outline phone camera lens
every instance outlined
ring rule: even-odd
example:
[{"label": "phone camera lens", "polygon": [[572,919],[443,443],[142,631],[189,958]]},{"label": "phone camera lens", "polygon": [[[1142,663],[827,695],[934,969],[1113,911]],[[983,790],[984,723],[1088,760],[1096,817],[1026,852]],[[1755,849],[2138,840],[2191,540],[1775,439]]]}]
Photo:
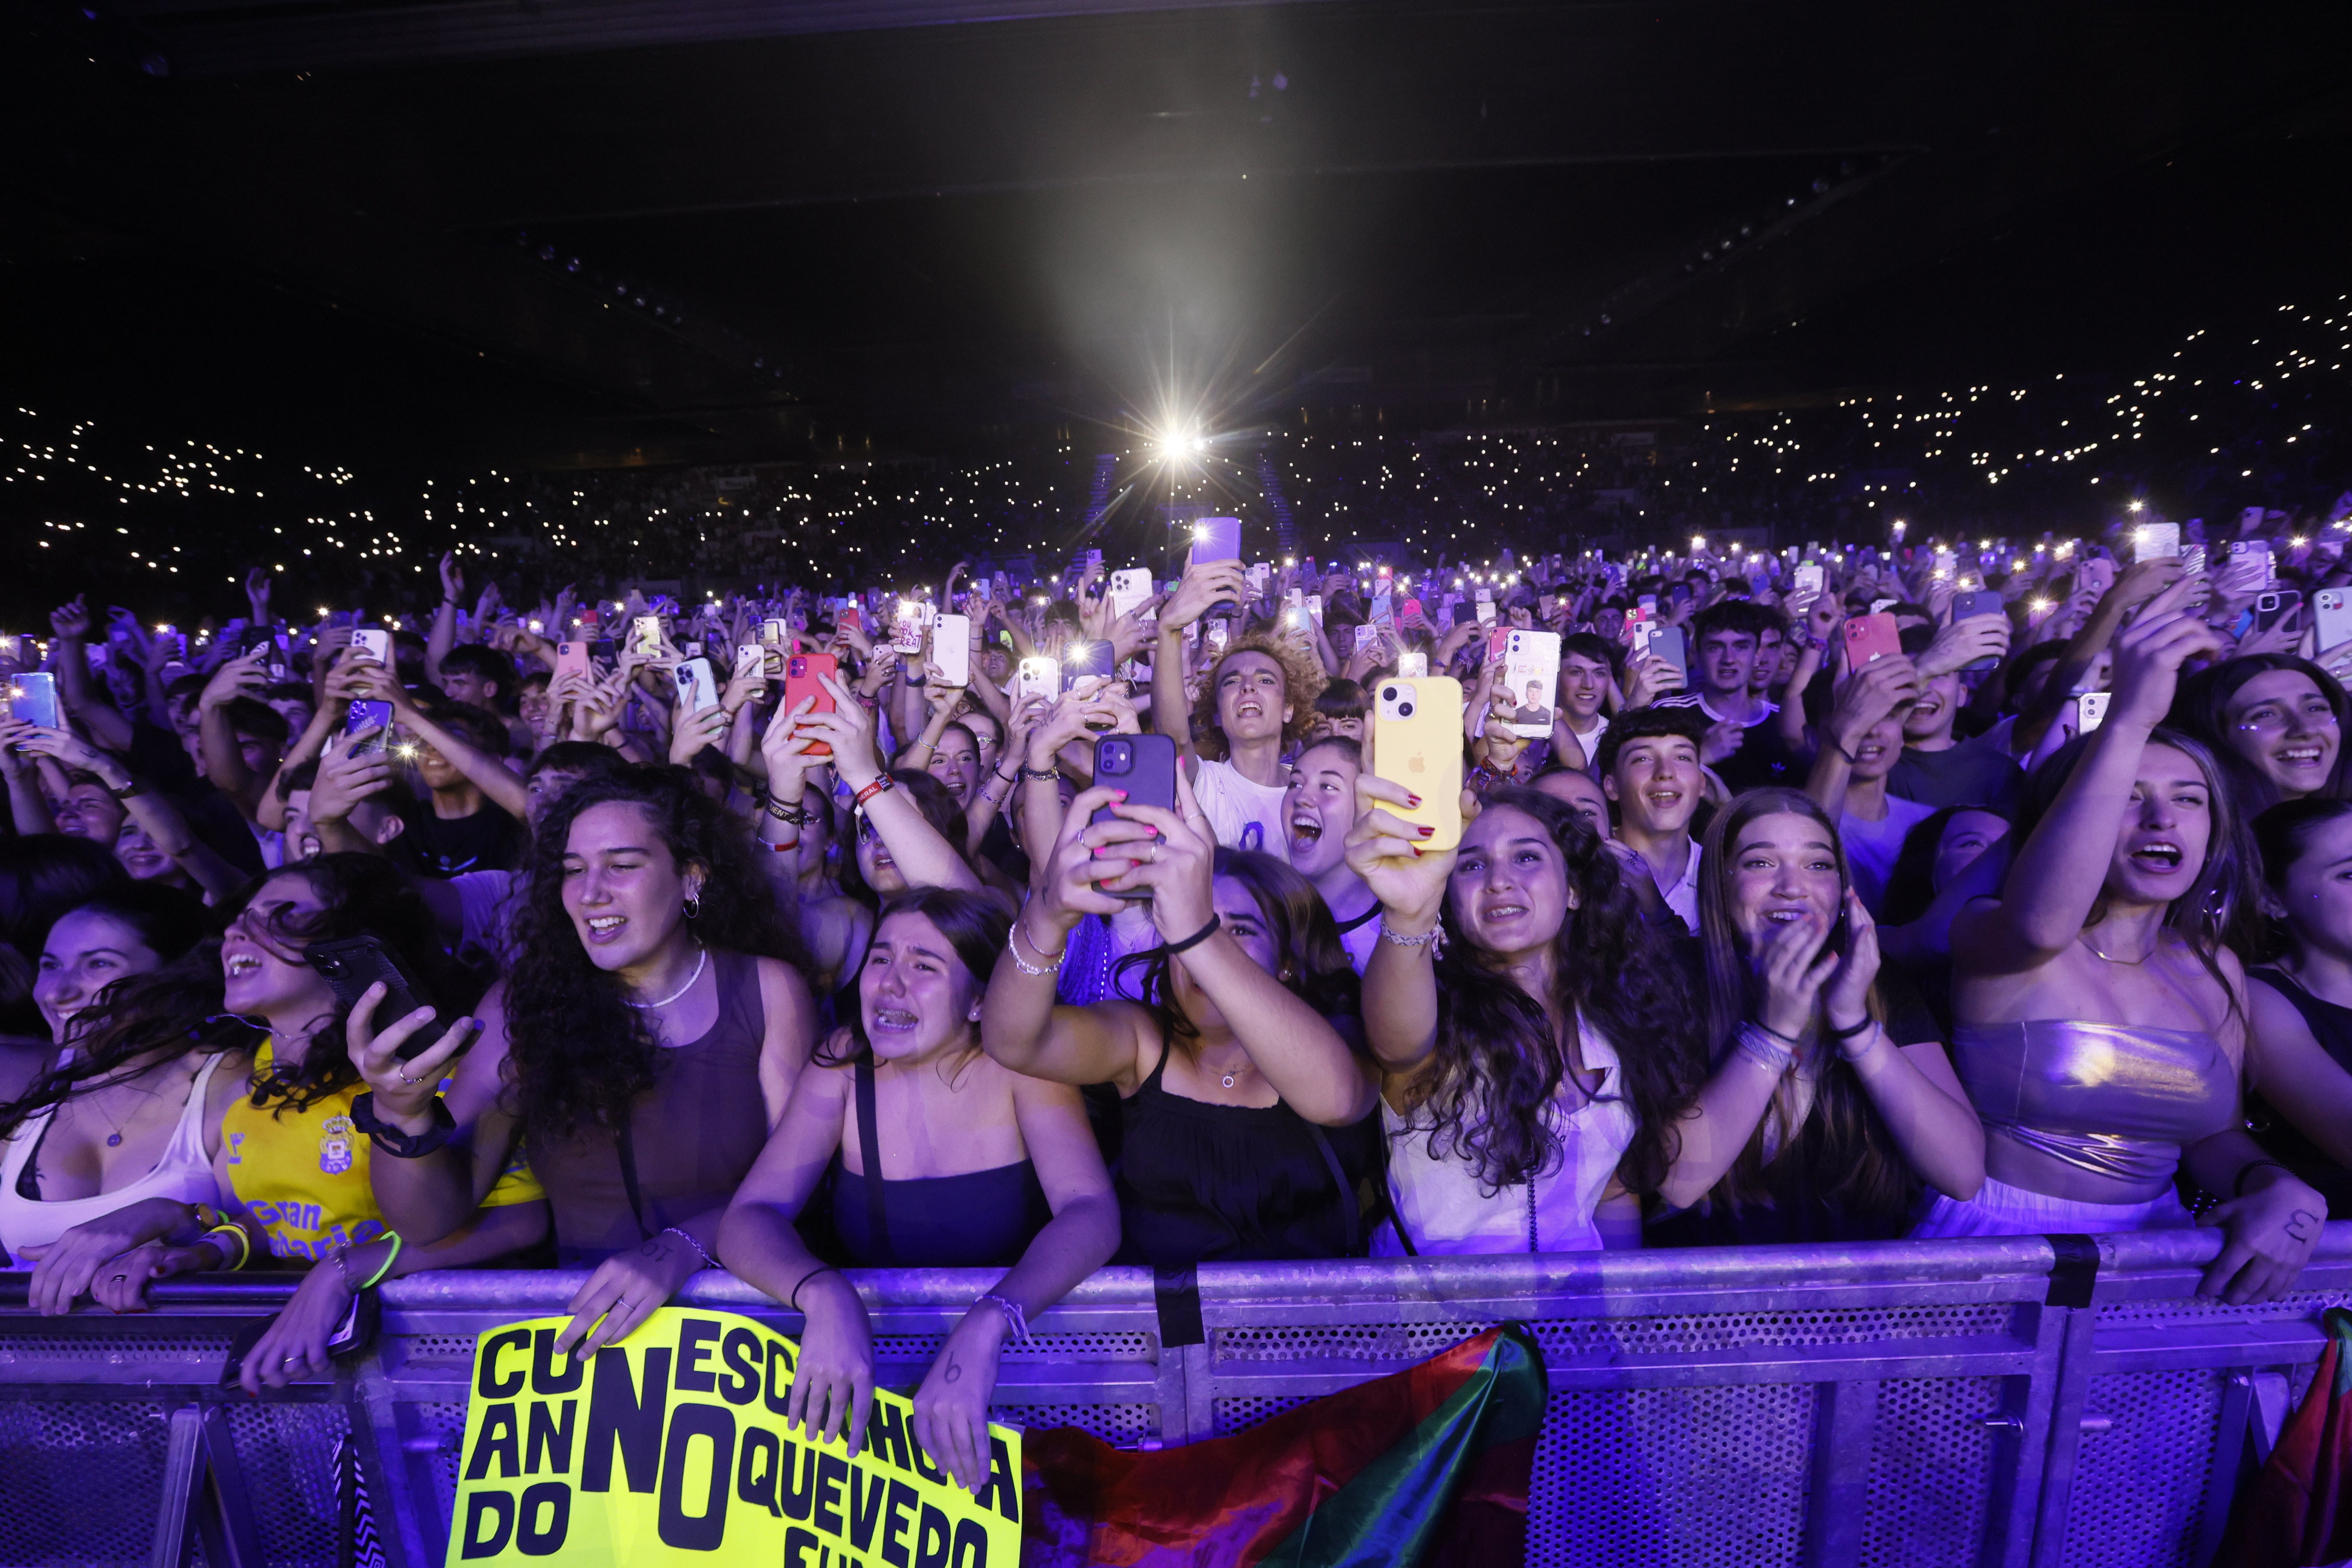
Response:
[{"label": "phone camera lens", "polygon": [[1397,689],[1392,687],[1382,689],[1382,700],[1392,702],[1397,699]]},{"label": "phone camera lens", "polygon": [[1398,710],[1399,716],[1404,718],[1410,718],[1414,710],[1412,703],[1407,702],[1399,705]]}]

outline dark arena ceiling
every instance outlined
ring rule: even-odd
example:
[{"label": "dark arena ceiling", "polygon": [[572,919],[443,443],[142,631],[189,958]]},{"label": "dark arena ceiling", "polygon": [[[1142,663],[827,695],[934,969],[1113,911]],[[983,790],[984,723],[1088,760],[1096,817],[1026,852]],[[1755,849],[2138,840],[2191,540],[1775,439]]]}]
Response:
[{"label": "dark arena ceiling", "polygon": [[2346,288],[2348,7],[2129,4],[1419,4],[1377,0],[1240,5],[1075,0],[99,0],[0,11],[0,107],[10,151],[0,226],[0,362],[13,399],[184,430],[192,410],[241,436],[409,461],[583,465],[795,457],[855,442],[905,451],[969,448],[1023,426],[1163,419],[1275,420],[1341,405],[1408,427],[1489,418],[1646,418],[2120,359],[2231,305]]}]

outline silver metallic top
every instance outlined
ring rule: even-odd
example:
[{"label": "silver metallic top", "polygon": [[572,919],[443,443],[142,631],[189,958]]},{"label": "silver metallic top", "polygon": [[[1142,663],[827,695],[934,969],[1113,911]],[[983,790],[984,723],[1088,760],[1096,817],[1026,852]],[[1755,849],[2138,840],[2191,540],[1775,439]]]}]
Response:
[{"label": "silver metallic top", "polygon": [[2237,1124],[2238,1074],[2225,1049],[2210,1032],[2052,1019],[1988,1025],[1960,1024],[1955,1030],[1952,1054],[1957,1073],[1985,1125],[2081,1170],[2118,1181],[2152,1186],[2172,1179],[2184,1147]]}]

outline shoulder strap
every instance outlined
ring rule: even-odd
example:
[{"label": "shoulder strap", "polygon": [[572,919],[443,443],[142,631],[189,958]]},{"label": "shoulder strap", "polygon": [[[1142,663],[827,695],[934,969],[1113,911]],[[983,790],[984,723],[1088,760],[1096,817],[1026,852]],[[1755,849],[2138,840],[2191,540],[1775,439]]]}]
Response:
[{"label": "shoulder strap", "polygon": [[868,1224],[868,1244],[877,1258],[894,1259],[889,1239],[880,1158],[875,1071],[870,1050],[855,1066],[855,1087]]},{"label": "shoulder strap", "polygon": [[633,1217],[640,1233],[641,1240],[649,1240],[654,1234],[646,1220],[634,1147],[633,1127],[634,1107],[624,1115],[617,1130],[616,1142],[624,1184]]},{"label": "shoulder strap", "polygon": [[1358,1250],[1360,1212],[1354,1186],[1345,1174],[1325,1129],[1317,1123],[1307,1121],[1306,1125],[1337,1187],[1346,1217],[1346,1256],[1355,1256]]}]

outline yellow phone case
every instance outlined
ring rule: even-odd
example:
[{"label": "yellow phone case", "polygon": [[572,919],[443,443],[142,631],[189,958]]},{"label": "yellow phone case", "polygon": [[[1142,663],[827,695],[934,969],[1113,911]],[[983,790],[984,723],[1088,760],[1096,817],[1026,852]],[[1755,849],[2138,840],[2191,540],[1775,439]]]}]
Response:
[{"label": "yellow phone case", "polygon": [[1409,810],[1397,804],[1385,808],[1399,818],[1436,830],[1422,846],[1426,850],[1449,850],[1458,845],[1461,830],[1459,798],[1463,784],[1463,692],[1459,682],[1447,677],[1399,677],[1384,678],[1374,684],[1370,752],[1366,764],[1376,776],[1403,787],[1420,797],[1421,806]]}]

